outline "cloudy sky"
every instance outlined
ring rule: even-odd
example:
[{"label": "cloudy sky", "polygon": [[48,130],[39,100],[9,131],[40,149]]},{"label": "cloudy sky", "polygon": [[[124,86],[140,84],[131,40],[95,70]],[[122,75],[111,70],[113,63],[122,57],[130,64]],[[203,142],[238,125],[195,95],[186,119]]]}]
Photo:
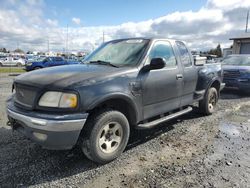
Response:
[{"label": "cloudy sky", "polygon": [[126,0],[111,0],[107,1],[87,0],[64,1],[52,0],[0,0],[0,48],[4,47],[10,50],[14,50],[18,47],[25,50],[44,51],[48,50],[48,40],[50,49],[57,51],[61,51],[66,48],[67,28],[68,24],[68,46],[69,50],[84,50],[92,49],[102,43],[104,31],[104,39],[108,40],[126,37],[164,37],[184,40],[194,50],[205,50],[216,47],[219,42],[224,47],[229,47],[232,43],[229,38],[241,35],[245,29],[246,18],[247,12],[250,8],[250,0],[196,0],[192,1],[188,0],[179,1],[173,0],[146,0],[142,1]]}]

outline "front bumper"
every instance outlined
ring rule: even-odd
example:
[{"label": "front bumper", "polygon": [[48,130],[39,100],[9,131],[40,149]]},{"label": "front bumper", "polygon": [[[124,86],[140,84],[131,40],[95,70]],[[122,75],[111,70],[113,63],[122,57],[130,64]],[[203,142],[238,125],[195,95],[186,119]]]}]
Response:
[{"label": "front bumper", "polygon": [[235,88],[240,90],[249,92],[250,90],[250,78],[240,78],[236,79],[224,79],[225,84],[226,84],[225,88]]},{"label": "front bumper", "polygon": [[36,112],[29,112],[18,108],[14,106],[12,101],[7,101],[7,113],[9,120],[9,124],[12,128],[12,129],[22,133],[27,137],[40,145],[44,148],[49,149],[59,150],[70,149],[76,144],[81,131],[86,121],[88,114],[67,114],[63,115],[49,114],[44,114]]}]

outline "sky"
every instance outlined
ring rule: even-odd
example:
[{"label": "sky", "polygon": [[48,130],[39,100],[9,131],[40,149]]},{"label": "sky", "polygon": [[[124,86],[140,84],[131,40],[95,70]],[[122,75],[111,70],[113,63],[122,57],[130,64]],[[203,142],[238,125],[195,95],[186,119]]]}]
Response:
[{"label": "sky", "polygon": [[160,37],[184,40],[192,50],[202,51],[214,48],[219,44],[224,48],[229,47],[232,43],[229,38],[242,35],[245,29],[247,10],[250,10],[250,0],[178,0],[108,0],[104,1],[90,0],[76,0],[72,1],[58,0],[0,0],[0,48],[4,47],[10,50],[20,48],[26,51],[47,51],[49,45],[49,49],[53,51],[62,51],[66,49],[67,34],[68,32],[68,50],[75,51],[93,50],[103,42],[103,32],[105,41],[119,38],[130,37]]}]

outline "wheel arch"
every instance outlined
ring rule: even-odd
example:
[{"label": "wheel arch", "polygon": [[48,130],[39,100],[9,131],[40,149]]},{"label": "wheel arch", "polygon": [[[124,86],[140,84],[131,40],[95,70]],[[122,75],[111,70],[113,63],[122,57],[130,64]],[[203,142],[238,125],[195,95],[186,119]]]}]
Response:
[{"label": "wheel arch", "polygon": [[136,125],[139,116],[138,109],[134,101],[128,96],[124,94],[118,93],[120,94],[114,94],[107,96],[103,97],[100,99],[91,104],[88,108],[88,110],[90,114],[97,110],[99,110],[103,108],[109,108],[120,111],[121,112],[128,118],[129,124],[133,126]]},{"label": "wheel arch", "polygon": [[208,91],[209,88],[213,87],[217,90],[218,98],[220,95],[220,89],[221,81],[220,83],[219,79],[215,79],[211,81],[207,89]]}]

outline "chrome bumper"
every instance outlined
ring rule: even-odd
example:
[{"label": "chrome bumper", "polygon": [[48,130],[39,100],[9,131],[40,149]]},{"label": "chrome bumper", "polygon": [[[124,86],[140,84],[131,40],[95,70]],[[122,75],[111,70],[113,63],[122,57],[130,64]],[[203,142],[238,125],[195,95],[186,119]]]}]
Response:
[{"label": "chrome bumper", "polygon": [[13,119],[19,121],[23,123],[28,127],[31,128],[38,129],[46,131],[56,131],[60,132],[69,131],[77,131],[82,130],[83,127],[85,123],[86,119],[68,120],[51,120],[36,118],[23,115],[10,110],[11,109],[7,109],[7,115]]},{"label": "chrome bumper", "polygon": [[[59,150],[70,149],[77,143],[79,136],[86,121],[86,118],[82,119],[69,119],[69,116],[74,118],[74,115],[66,115],[67,118],[64,120],[64,116],[56,116],[51,120],[52,115],[48,115],[49,118],[38,118],[33,116],[29,116],[20,112],[16,112],[11,109],[7,108],[7,113],[9,120],[9,124],[12,128],[12,129],[22,133],[28,138],[40,145],[44,148],[49,149]],[[41,114],[37,114],[38,117]],[[47,115],[42,115],[44,117]]]}]

